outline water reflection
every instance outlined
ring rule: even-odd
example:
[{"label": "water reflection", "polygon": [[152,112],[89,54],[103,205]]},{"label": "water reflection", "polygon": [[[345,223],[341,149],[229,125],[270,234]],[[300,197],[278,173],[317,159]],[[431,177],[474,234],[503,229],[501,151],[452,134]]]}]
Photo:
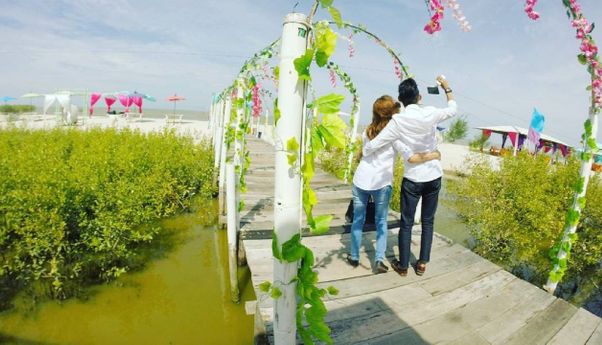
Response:
[{"label": "water reflection", "polygon": [[[72,299],[62,303],[51,301],[38,305],[33,312],[12,309],[0,315],[0,342],[20,344],[248,344],[252,342],[253,316],[245,316],[244,303],[236,306],[230,302],[227,274],[227,243],[225,231],[201,226],[200,214],[194,213],[167,219],[160,224],[172,238],[157,241],[157,253],[152,253],[157,259],[148,263],[143,270],[127,274],[115,282],[91,288],[89,292],[92,297],[86,301]],[[250,284],[241,284],[243,301],[255,299]]]}]

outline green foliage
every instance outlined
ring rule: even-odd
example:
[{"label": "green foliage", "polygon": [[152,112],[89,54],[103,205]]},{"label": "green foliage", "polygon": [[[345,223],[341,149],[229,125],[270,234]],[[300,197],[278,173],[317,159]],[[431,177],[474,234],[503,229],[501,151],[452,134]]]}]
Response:
[{"label": "green foliage", "polygon": [[404,168],[404,163],[402,158],[398,158],[394,166],[394,173],[391,199],[389,205],[390,209],[395,210],[393,211],[401,212],[401,202],[400,198],[401,194],[401,186],[403,178]]},{"label": "green foliage", "polygon": [[278,104],[278,99],[277,97],[274,101],[274,126],[277,126],[278,123],[280,118],[281,118],[281,113]]},{"label": "green foliage", "polygon": [[[475,162],[471,175],[464,179],[450,182],[449,191],[454,197],[454,207],[467,224],[476,241],[474,251],[539,286],[546,282],[550,266],[549,257],[556,257],[558,247],[549,252],[562,235],[566,222],[573,224],[579,219],[579,213],[572,213],[565,219],[564,215],[572,205],[574,186],[578,185],[578,162],[574,160],[566,165],[550,165],[547,156],[532,157],[525,153],[521,153],[516,157],[504,157],[499,171],[493,171],[486,161]],[[567,298],[593,282],[592,277],[600,274],[600,263],[602,259],[602,234],[599,230],[602,226],[602,185],[599,178],[593,178],[586,195],[587,202],[577,229],[579,241],[572,244],[562,244],[573,251],[568,262],[557,262],[567,268],[566,276],[560,288]]]},{"label": "green foliage", "polygon": [[299,149],[300,147],[296,137],[291,137],[287,142],[287,150],[288,154],[287,155],[288,163],[290,166],[294,166],[297,161],[299,157]]},{"label": "green foliage", "polygon": [[318,275],[313,269],[315,262],[315,258],[312,251],[301,243],[301,236],[297,234],[283,244],[281,251],[275,234],[272,241],[273,252],[282,252],[282,259],[288,262],[294,262],[301,261],[296,276],[289,282],[275,282],[272,284],[269,282],[265,282],[260,285],[260,290],[270,294],[272,298],[277,299],[283,294],[278,286],[296,283],[297,304],[296,317],[296,322],[299,335],[303,340],[305,344],[313,344],[315,339],[331,345],[330,330],[325,321],[327,310],[322,298],[328,294],[333,295],[337,295],[339,291],[335,288],[331,286],[326,289],[321,289],[317,287]]},{"label": "green foliage", "polygon": [[478,150],[482,151],[483,147],[487,145],[488,145],[489,137],[484,135],[480,132],[473,140],[469,142],[469,147],[474,150]]},{"label": "green foliage", "polygon": [[445,140],[452,143],[458,140],[464,139],[468,133],[468,124],[467,120],[463,117],[458,117],[451,123],[449,128],[445,135]]},{"label": "green foliage", "polygon": [[314,50],[310,49],[307,49],[304,55],[299,57],[294,60],[294,65],[296,70],[298,74],[299,79],[309,81],[311,80],[310,69],[311,63],[313,59],[314,54]]},{"label": "green foliage", "polygon": [[129,270],[137,249],[157,236],[159,229],[148,223],[190,207],[193,195],[210,199],[214,191],[212,183],[213,163],[211,144],[207,142],[196,144],[189,138],[180,137],[169,131],[144,135],[139,132],[92,129],[86,131],[57,129],[49,131],[10,130],[4,130],[0,138],[0,285],[10,282],[24,288],[34,285],[46,286],[50,294],[56,297],[66,297],[72,292],[68,287],[75,288],[89,281],[109,280]]},{"label": "green foliage", "polygon": [[340,111],[340,107],[345,97],[339,94],[331,93],[321,97],[316,100],[313,105],[317,107],[319,113],[324,114],[338,114]]},{"label": "green foliage", "polygon": [[334,52],[336,48],[337,38],[336,34],[331,30],[327,22],[321,22],[315,26],[316,34],[315,32],[316,37],[315,41],[316,55],[315,57],[316,63],[319,67],[323,67],[327,64],[330,57]]},{"label": "green foliage", "polygon": [[35,106],[29,105],[15,105],[3,104],[5,105],[0,105],[0,112],[4,113],[17,114],[36,111],[35,110]]}]

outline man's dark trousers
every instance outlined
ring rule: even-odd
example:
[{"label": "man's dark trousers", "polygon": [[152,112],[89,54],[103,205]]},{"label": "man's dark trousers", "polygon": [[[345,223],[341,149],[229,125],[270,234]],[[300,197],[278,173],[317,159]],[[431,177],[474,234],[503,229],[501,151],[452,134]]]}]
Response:
[{"label": "man's dark trousers", "polygon": [[434,180],[426,182],[414,182],[405,178],[403,179],[402,183],[400,203],[401,203],[401,222],[398,238],[398,243],[400,254],[400,268],[407,268],[409,265],[410,251],[412,227],[413,227],[416,208],[419,200],[422,196],[421,222],[422,224],[421,247],[419,261],[426,263],[430,261],[430,255],[432,244],[434,223],[434,219],[438,203],[438,197],[441,186],[441,177]]}]

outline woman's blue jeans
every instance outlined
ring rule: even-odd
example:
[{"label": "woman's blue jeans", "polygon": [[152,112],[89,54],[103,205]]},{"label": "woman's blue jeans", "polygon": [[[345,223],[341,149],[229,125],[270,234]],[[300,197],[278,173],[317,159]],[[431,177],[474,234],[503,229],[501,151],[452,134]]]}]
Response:
[{"label": "woman's blue jeans", "polygon": [[353,185],[352,189],[354,213],[354,217],[351,229],[351,236],[352,240],[351,247],[351,259],[355,260],[359,260],[359,252],[362,240],[362,234],[365,221],[367,205],[370,195],[374,199],[375,207],[376,245],[375,261],[385,262],[385,253],[387,245],[387,233],[388,227],[387,220],[389,204],[392,188],[390,185],[377,190],[364,190]]}]

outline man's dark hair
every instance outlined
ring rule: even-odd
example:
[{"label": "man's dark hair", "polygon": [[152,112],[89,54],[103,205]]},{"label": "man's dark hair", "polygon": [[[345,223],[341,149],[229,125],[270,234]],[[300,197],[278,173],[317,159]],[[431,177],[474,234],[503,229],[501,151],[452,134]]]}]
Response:
[{"label": "man's dark hair", "polygon": [[398,91],[399,95],[398,96],[398,100],[406,107],[412,104],[417,104],[419,99],[419,92],[417,84],[413,78],[408,78],[403,81],[399,84]]}]

